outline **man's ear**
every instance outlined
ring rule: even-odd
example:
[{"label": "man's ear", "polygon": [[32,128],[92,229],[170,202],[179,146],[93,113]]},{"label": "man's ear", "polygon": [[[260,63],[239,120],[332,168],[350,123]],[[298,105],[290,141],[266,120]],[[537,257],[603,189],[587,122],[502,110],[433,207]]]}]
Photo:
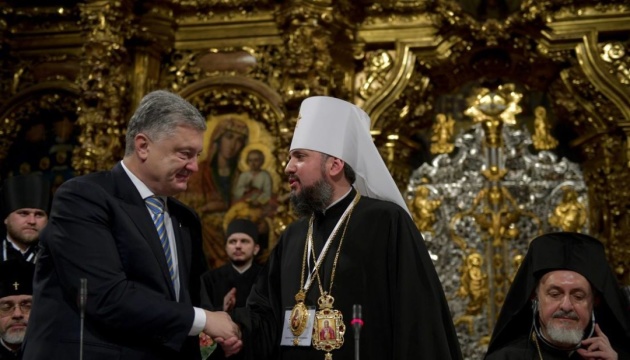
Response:
[{"label": "man's ear", "polygon": [[255,257],[258,253],[260,249],[260,248],[259,244],[255,244],[254,249],[254,255]]},{"label": "man's ear", "polygon": [[144,134],[142,133],[138,133],[134,138],[134,144],[135,150],[139,157],[143,160],[147,159],[148,153],[148,149],[150,141],[148,137]]},{"label": "man's ear", "polygon": [[537,291],[538,287],[536,287],[532,292],[530,296],[531,304],[533,312],[538,310],[538,304]]},{"label": "man's ear", "polygon": [[329,173],[330,171],[330,176],[334,178],[335,177],[340,176],[338,175],[343,174],[345,163],[342,159],[334,157],[328,157],[330,158],[328,159],[332,161],[331,163]]}]

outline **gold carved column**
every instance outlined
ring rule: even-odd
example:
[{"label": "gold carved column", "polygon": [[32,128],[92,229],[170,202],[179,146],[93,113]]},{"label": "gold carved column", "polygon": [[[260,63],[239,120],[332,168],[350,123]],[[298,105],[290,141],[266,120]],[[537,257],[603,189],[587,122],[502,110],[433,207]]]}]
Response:
[{"label": "gold carved column", "polygon": [[282,36],[285,44],[284,62],[281,66],[285,69],[280,91],[287,104],[297,104],[306,97],[317,95],[328,95],[346,99],[350,98],[351,79],[354,73],[354,67],[352,53],[352,45],[354,34],[352,23],[347,17],[352,13],[335,7],[344,5],[334,4],[329,0],[311,1],[299,0],[287,1],[279,10],[276,17],[280,27],[284,29]]},{"label": "gold carved column", "polygon": [[82,130],[79,139],[81,146],[75,153],[74,169],[80,174],[111,168],[122,156],[122,136],[126,120],[129,92],[129,53],[124,41],[130,37],[132,1],[104,0],[95,0],[80,4],[81,19],[80,24],[85,39],[82,50],[80,75],[77,81],[81,90],[81,97],[78,113],[78,122]]},{"label": "gold carved column", "polygon": [[159,87],[158,82],[160,75],[163,57],[172,50],[175,36],[175,24],[173,11],[168,1],[160,0],[143,2],[143,7],[146,13],[140,18],[134,40],[137,45],[134,48],[133,68],[132,79],[131,108],[135,108],[145,94]]},{"label": "gold carved column", "polygon": [[589,189],[590,217],[590,233],[605,242],[610,264],[623,284],[630,285],[630,241],[627,236],[630,226],[630,191],[626,188],[630,178],[630,57],[628,53],[628,41],[617,35],[630,29],[630,8],[626,7],[624,11],[616,11],[611,7],[603,7],[582,13],[562,13],[549,23],[550,31],[544,33],[541,50],[549,56],[569,60],[572,66],[561,71],[560,76],[551,87],[551,93],[560,109],[559,115],[568,118],[578,136],[572,145],[580,150],[584,158],[582,165],[584,176]]}]

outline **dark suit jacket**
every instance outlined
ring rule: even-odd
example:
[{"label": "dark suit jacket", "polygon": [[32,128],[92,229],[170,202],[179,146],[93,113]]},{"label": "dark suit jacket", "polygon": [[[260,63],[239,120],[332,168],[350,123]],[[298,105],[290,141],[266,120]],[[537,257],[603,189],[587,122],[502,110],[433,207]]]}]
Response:
[{"label": "dark suit jacket", "polygon": [[177,302],[166,264],[165,256],[152,220],[142,198],[121,165],[117,164],[111,171],[96,173],[72,179],[63,184],[56,192],[49,222],[40,237],[41,250],[35,273],[33,307],[24,344],[24,360],[49,359],[79,359],[80,324],[81,320],[78,302],[81,277],[87,279],[88,294],[84,320],[83,358],[87,360],[112,359],[161,359],[186,360],[200,358],[197,336],[188,336],[194,317],[193,305],[199,306],[200,277],[206,267],[202,252],[200,222],[194,211],[174,199],[168,198],[168,207],[176,237],[181,287],[180,298]]}]

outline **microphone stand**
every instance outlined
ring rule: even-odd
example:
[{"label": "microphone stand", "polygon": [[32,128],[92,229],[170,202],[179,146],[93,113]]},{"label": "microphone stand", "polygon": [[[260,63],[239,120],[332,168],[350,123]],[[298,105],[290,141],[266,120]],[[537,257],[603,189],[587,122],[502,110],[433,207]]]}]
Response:
[{"label": "microphone stand", "polygon": [[362,314],[362,306],[356,303],[353,307],[353,318],[351,324],[353,327],[354,336],[355,344],[355,360],[360,360],[360,331],[363,325]]},{"label": "microphone stand", "polygon": [[87,278],[80,278],[80,294],[79,299],[80,321],[80,344],[79,360],[83,360],[84,326],[85,310],[86,306],[87,294]]}]

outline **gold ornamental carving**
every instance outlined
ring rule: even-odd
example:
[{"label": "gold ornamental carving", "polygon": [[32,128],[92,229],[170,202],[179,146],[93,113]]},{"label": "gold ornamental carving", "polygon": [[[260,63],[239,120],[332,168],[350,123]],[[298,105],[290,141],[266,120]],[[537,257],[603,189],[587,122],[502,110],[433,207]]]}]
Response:
[{"label": "gold ornamental carving", "polygon": [[433,134],[431,137],[431,153],[436,154],[445,154],[450,153],[454,150],[454,145],[452,141],[452,137],[454,132],[454,128],[455,122],[451,115],[441,114],[442,113],[436,115],[436,121],[432,127]]},{"label": "gold ornamental carving", "polygon": [[502,146],[501,135],[501,131],[503,124],[512,125],[516,123],[515,115],[521,113],[521,108],[518,104],[523,95],[514,91],[514,84],[506,84],[504,85],[499,85],[496,90],[491,90],[487,88],[481,88],[469,100],[473,105],[466,109],[465,114],[473,118],[474,123],[481,123],[484,127],[486,139],[486,145],[492,148],[496,148]]},{"label": "gold ornamental carving", "polygon": [[535,134],[533,134],[532,139],[534,146],[537,150],[548,150],[556,148],[559,142],[551,135],[550,131],[550,127],[548,123],[547,116],[547,111],[543,106],[539,106],[534,109],[535,116],[534,123]]},{"label": "gold ornamental carving", "polygon": [[81,25],[87,40],[83,46],[83,56],[80,75],[78,80],[81,90],[81,100],[78,113],[78,123],[82,129],[79,139],[81,146],[75,153],[74,167],[77,172],[84,173],[111,168],[123,156],[122,141],[126,112],[129,67],[125,65],[129,55],[124,43],[129,36],[129,29],[131,20],[129,16],[131,3],[127,1],[116,2],[102,1],[95,1],[81,5]]},{"label": "gold ornamental carving", "polygon": [[408,205],[418,229],[423,232],[435,233],[434,224],[436,223],[437,219],[435,212],[439,207],[442,200],[430,198],[430,191],[428,187],[421,185],[416,188],[414,197],[412,201],[410,201]]},{"label": "gold ornamental carving", "polygon": [[394,60],[391,54],[387,51],[379,51],[367,54],[366,59],[365,78],[359,89],[359,96],[365,100],[369,98],[373,95],[387,83],[389,79],[390,71],[394,65]]},{"label": "gold ornamental carving", "polygon": [[610,42],[606,43],[600,43],[599,46],[601,50],[600,57],[607,63],[611,71],[622,84],[626,86],[630,85],[630,57],[627,53],[627,45],[621,42]]},{"label": "gold ornamental carving", "polygon": [[592,207],[598,209],[599,217],[590,212],[591,228],[603,230],[599,238],[604,240],[610,260],[611,266],[623,283],[630,283],[630,249],[627,245],[627,232],[630,228],[630,217],[625,209],[630,200],[630,192],[627,185],[630,180],[630,175],[626,169],[627,159],[621,155],[625,146],[625,138],[621,134],[605,135],[593,139],[584,145],[586,159],[584,163],[584,170],[585,180],[592,184],[589,188],[589,198],[592,203]]},{"label": "gold ornamental carving", "polygon": [[[519,264],[524,239],[539,230],[578,229],[600,238],[605,244],[610,263],[623,284],[630,284],[630,217],[627,210],[630,205],[630,109],[630,66],[629,43],[623,35],[630,30],[630,6],[623,1],[536,1],[509,2],[510,10],[462,1],[380,0],[370,2],[318,0],[273,1],[235,0],[90,0],[53,6],[42,0],[37,7],[14,0],[0,0],[0,163],[28,125],[44,108],[40,99],[61,96],[45,103],[77,120],[76,142],[81,144],[72,157],[79,174],[110,167],[121,158],[125,124],[139,99],[148,91],[161,87],[178,93],[195,104],[208,119],[223,116],[245,117],[250,125],[270,135],[267,142],[255,136],[243,148],[237,171],[247,173],[246,154],[257,148],[277,163],[264,169],[275,179],[284,179],[283,168],[301,99],[314,95],[332,95],[358,104],[371,116],[374,141],[401,190],[419,165],[452,165],[463,158],[461,145],[480,132],[486,145],[473,149],[485,157],[466,168],[466,179],[448,189],[456,199],[457,225],[467,230],[449,237],[449,194],[441,193],[435,183],[418,181],[407,188],[410,209],[429,246],[436,245],[434,262],[457,316],[469,316],[458,330],[465,355],[477,359],[484,336]],[[542,168],[563,167],[553,158],[566,156],[578,163],[589,187],[561,180],[568,175],[558,171],[554,189],[531,205],[522,198],[525,191],[513,183],[530,179],[530,173],[514,173],[514,165],[524,158],[513,157],[511,165],[503,162],[515,150],[501,133],[521,132]],[[261,205],[269,203],[267,190],[249,188],[243,193],[264,192],[211,217],[219,230],[228,216],[246,216],[263,219],[274,241],[293,219],[286,191],[282,186],[272,195],[278,197],[274,215],[262,216]],[[525,91],[522,103],[510,98],[509,81]],[[479,100],[470,117],[462,116],[467,96]],[[485,281],[475,275],[474,254],[481,255]],[[510,99],[516,106],[511,111],[522,124],[495,114],[510,107]],[[527,206],[547,209],[537,220],[529,215]],[[221,242],[210,249],[210,258],[223,258]],[[487,93],[470,93],[470,86],[487,87]],[[488,306],[474,316],[482,298]],[[577,203],[566,189],[578,191]],[[445,247],[452,250],[448,255],[438,250]],[[459,106],[458,114],[448,106]]]},{"label": "gold ornamental carving", "polygon": [[[0,163],[9,175],[27,174],[33,172],[41,172],[50,177],[53,186],[57,186],[68,178],[59,179],[57,171],[64,165],[68,165],[72,161],[74,144],[70,137],[73,132],[75,113],[77,105],[77,89],[67,83],[63,83],[64,88],[49,88],[36,91],[26,91],[23,95],[21,101],[8,109],[4,114],[0,114],[3,125],[0,131]],[[15,163],[15,151],[21,151],[13,146],[17,143],[22,147],[31,143],[27,158],[20,156],[21,162]],[[51,121],[50,127],[55,137],[55,141],[50,143],[44,143],[46,135],[47,121]],[[71,177],[71,171],[64,175]],[[18,138],[18,134],[22,134],[22,138]],[[43,144],[46,149],[41,149]]]},{"label": "gold ornamental carving", "polygon": [[481,314],[483,308],[486,304],[488,299],[488,276],[484,270],[484,259],[482,255],[475,251],[467,255],[461,268],[460,286],[456,294],[457,296],[465,298],[469,301],[466,307],[465,314],[455,319],[454,323],[457,327],[461,322],[467,325],[468,332],[471,336],[474,333],[473,324],[477,315]]},{"label": "gold ornamental carving", "polygon": [[580,232],[580,231],[586,223],[587,217],[586,207],[579,201],[577,192],[573,189],[569,187],[563,187],[563,196],[561,201],[554,209],[549,218],[549,224],[556,227],[566,232]]},{"label": "gold ornamental carving", "polygon": [[[472,214],[477,224],[487,235],[493,247],[501,247],[504,241],[508,241],[518,236],[518,229],[514,226],[521,216],[521,212],[515,200],[510,194],[506,188],[494,185],[481,191],[473,203]],[[479,212],[474,211],[479,207]]]}]

